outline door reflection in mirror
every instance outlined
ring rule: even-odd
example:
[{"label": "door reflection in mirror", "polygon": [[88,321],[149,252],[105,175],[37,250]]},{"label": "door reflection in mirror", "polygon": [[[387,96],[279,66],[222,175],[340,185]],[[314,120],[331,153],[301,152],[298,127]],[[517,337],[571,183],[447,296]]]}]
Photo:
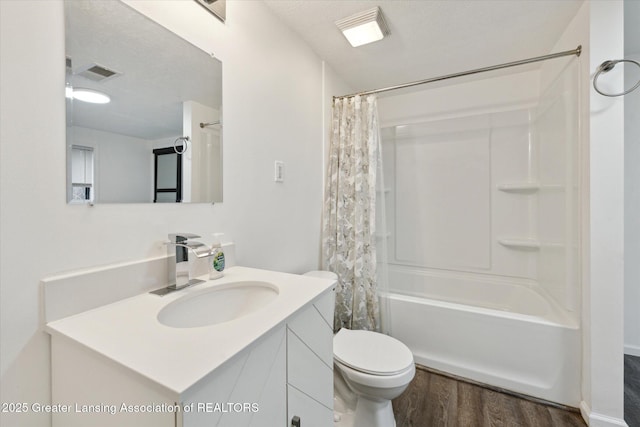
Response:
[{"label": "door reflection in mirror", "polygon": [[173,146],[153,150],[154,158],[154,203],[174,203],[182,201],[182,155],[181,153],[185,146]]}]

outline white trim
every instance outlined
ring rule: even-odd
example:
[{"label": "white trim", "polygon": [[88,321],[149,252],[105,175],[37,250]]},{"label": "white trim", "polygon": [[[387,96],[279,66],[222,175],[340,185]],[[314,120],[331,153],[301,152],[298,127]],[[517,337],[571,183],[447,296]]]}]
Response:
[{"label": "white trim", "polygon": [[589,406],[585,401],[581,401],[580,406],[580,411],[583,418],[589,427],[629,427],[627,423],[623,419],[615,418],[600,414],[592,412]]},{"label": "white trim", "polygon": [[626,344],[624,347],[624,354],[633,356],[640,357],[640,346],[630,344]]},{"label": "white trim", "polygon": [[581,415],[583,419],[587,424],[588,426],[589,420],[589,415],[591,411],[588,405],[585,401],[581,401],[579,407]]}]

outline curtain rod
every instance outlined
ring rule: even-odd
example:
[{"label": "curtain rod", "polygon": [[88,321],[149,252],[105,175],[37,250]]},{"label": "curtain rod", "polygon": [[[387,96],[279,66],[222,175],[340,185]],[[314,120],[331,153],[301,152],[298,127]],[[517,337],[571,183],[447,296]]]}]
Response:
[{"label": "curtain rod", "polygon": [[407,83],[388,87],[371,90],[340,96],[334,96],[333,99],[347,98],[359,95],[366,95],[385,92],[393,90],[415,86],[464,76],[516,66],[567,56],[573,55],[580,56],[583,47],[580,44],[576,49],[559,52],[527,59],[491,66],[441,76]]}]

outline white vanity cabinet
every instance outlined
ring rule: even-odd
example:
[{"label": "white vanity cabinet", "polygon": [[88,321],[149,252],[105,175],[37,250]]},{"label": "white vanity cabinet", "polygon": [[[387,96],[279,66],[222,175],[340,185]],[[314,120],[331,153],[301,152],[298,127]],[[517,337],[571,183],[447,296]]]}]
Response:
[{"label": "white vanity cabinet", "polygon": [[[233,427],[289,427],[297,415],[301,427],[324,427],[333,425],[333,365],[332,332],[334,291],[326,282],[300,282],[292,274],[282,278],[274,273],[269,282],[279,283],[280,297],[296,303],[292,308],[285,300],[281,306],[272,305],[255,315],[210,328],[170,328],[158,326],[154,316],[139,315],[151,305],[154,314],[160,306],[156,295],[135,297],[46,324],[51,335],[53,427],[201,427],[210,426]],[[227,280],[243,280],[258,270],[234,268]],[[305,301],[302,293],[306,284],[317,287]]]},{"label": "white vanity cabinet", "polygon": [[295,314],[287,320],[286,327],[280,328],[247,353],[235,358],[220,372],[214,372],[211,377],[203,380],[186,393],[185,404],[191,407],[203,402],[230,402],[247,404],[258,403],[258,411],[219,413],[203,413],[197,410],[183,413],[183,427],[212,425],[236,427],[245,426],[259,427],[296,426],[292,421],[296,416],[300,427],[327,427],[333,425],[333,315],[335,294],[331,288]]}]

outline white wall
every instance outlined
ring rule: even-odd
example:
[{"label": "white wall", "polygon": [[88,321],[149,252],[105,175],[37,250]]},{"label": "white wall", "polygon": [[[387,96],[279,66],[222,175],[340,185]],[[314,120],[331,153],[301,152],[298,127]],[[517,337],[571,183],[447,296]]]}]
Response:
[{"label": "white wall", "polygon": [[[580,70],[581,122],[580,164],[581,188],[581,243],[582,337],[583,341],[582,362],[582,401],[580,407],[583,417],[591,427],[624,426],[623,411],[622,309],[623,235],[623,113],[621,100],[601,97],[592,89],[591,78],[600,62],[622,56],[622,1],[585,1],[585,2],[555,46],[553,51],[571,49],[580,43],[584,49],[579,61]],[[543,87],[551,81],[543,75]]]},{"label": "white wall", "polygon": [[[640,357],[640,167],[640,101],[640,88],[634,92],[624,97],[625,123],[625,227],[625,283],[624,296],[625,302],[624,333],[625,353]],[[640,53],[637,33],[640,26],[640,1],[625,0],[625,58],[640,61]],[[631,66],[625,67],[625,88],[635,84],[640,75],[640,71]]]},{"label": "white wall", "polygon": [[[168,205],[146,204],[71,206],[65,202],[65,148],[64,59],[63,7],[60,1],[0,1],[0,122],[0,234],[0,344],[1,401],[49,403],[49,339],[39,326],[39,279],[55,272],[164,254],[165,249],[159,242],[174,230],[187,231],[205,235],[220,230],[237,243],[238,264],[298,273],[318,267],[322,172],[322,64],[319,58],[258,1],[228,1],[226,26],[192,1],[135,2],[136,6],[221,59],[224,64],[224,202],[220,204]],[[48,414],[1,414],[0,425],[39,427],[50,425]],[[285,183],[273,183],[273,160],[283,160],[286,165]]]},{"label": "white wall", "polygon": [[150,160],[153,142],[143,139],[80,127],[73,127],[69,130],[74,134],[73,143],[94,148],[95,178],[95,203],[111,203],[115,201],[128,202],[142,202],[151,200],[149,196],[153,189],[153,181],[148,178],[153,176]]},{"label": "white wall", "polygon": [[[588,131],[589,138],[588,167],[588,199],[583,200],[583,207],[588,207],[588,215],[583,232],[583,360],[583,401],[580,408],[591,427],[625,425],[623,418],[623,266],[624,237],[624,99],[603,97],[587,86],[585,94],[589,102]],[[606,60],[623,57],[623,1],[589,1],[580,11],[586,13],[589,34],[588,41],[584,44],[589,54],[582,60],[590,67],[584,76],[592,76],[599,64]],[[616,89],[622,89],[622,74],[610,73],[607,84]],[[585,78],[583,84],[592,83]]]}]

